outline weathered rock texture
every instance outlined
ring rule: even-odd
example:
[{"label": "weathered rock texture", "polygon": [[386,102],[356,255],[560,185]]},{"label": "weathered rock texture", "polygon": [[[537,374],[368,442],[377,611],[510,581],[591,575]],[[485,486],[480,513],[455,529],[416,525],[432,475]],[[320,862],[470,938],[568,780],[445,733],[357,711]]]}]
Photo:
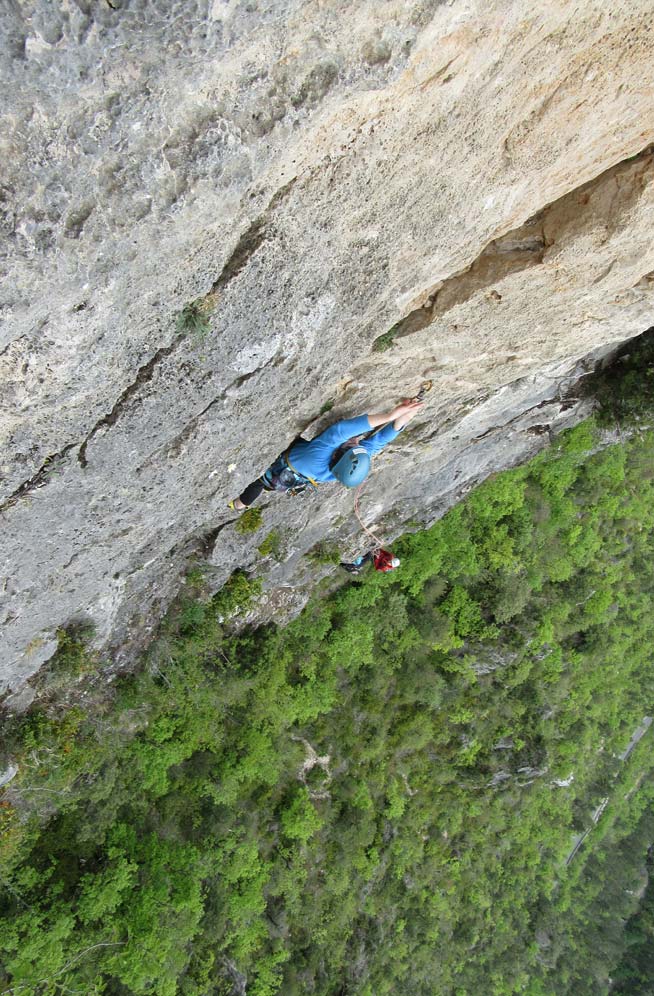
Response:
[{"label": "weathered rock texture", "polygon": [[[333,399],[330,418],[377,409],[433,379],[429,406],[395,447],[379,458],[363,498],[364,514],[392,536],[407,523],[429,522],[485,474],[533,453],[556,428],[580,417],[587,408],[561,396],[594,358],[653,324],[654,117],[652,4],[645,2],[528,3],[270,0],[6,0],[0,66],[4,107],[0,204],[3,262],[1,365],[2,654],[0,688],[17,688],[53,653],[56,628],[78,618],[95,623],[98,645],[121,646],[121,660],[133,653],[170,599],[194,550],[210,558],[216,586],[239,564],[267,572],[269,615],[290,612],[305,596],[309,563],[301,554],[327,534],[357,546],[351,495],[327,487],[306,501],[270,500],[264,530],[247,544],[235,533],[224,505]],[[205,338],[180,330],[175,318],[188,303],[209,295],[214,307]],[[284,537],[286,561],[263,560],[254,548],[273,525]],[[372,351],[373,343],[395,326],[389,350]]]}]

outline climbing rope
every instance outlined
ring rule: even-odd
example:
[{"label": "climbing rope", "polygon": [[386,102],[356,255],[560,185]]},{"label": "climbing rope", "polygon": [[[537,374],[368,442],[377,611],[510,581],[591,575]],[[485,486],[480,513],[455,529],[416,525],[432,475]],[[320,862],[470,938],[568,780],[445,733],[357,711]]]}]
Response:
[{"label": "climbing rope", "polygon": [[383,548],[383,542],[366,526],[361,517],[359,510],[359,504],[360,496],[365,484],[365,482],[357,488],[355,497],[354,508],[355,514],[363,530],[374,540],[377,547]]}]

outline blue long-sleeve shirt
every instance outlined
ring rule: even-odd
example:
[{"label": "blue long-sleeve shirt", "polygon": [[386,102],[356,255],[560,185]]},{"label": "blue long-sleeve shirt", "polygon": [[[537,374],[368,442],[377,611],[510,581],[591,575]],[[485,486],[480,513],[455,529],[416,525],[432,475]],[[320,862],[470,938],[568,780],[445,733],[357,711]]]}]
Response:
[{"label": "blue long-sleeve shirt", "polygon": [[[335,451],[350,438],[372,431],[367,414],[353,418],[342,420],[329,427],[314,439],[308,442],[299,441],[290,448],[289,459],[294,469],[303,475],[319,482],[335,481],[336,477],[332,473],[330,467]],[[395,430],[391,421],[377,431],[369,438],[358,443],[372,456],[397,437],[400,430]]]}]

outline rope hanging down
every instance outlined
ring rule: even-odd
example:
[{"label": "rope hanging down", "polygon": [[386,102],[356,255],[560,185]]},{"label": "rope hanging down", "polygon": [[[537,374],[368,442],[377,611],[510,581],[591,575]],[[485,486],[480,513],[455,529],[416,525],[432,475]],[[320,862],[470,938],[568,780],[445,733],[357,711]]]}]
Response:
[{"label": "rope hanging down", "polygon": [[383,548],[383,543],[364,523],[359,512],[359,503],[360,497],[364,484],[361,484],[357,490],[355,497],[354,510],[356,516],[362,528],[375,542],[376,546]]}]

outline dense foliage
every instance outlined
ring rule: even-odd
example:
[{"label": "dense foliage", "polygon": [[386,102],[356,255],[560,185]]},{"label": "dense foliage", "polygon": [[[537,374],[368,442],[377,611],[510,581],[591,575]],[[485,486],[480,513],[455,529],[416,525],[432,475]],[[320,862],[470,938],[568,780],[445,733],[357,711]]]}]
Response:
[{"label": "dense foliage", "polygon": [[[653,871],[654,857],[650,843],[647,866],[649,881],[646,885],[640,906],[627,923],[625,931],[626,946],[621,959],[612,972],[613,996],[649,996],[654,986],[654,880]],[[650,823],[648,836],[650,842],[654,837],[653,828]]]},{"label": "dense foliage", "polygon": [[[624,761],[620,757],[653,702],[654,435],[645,431],[620,444],[601,448],[593,421],[567,434],[530,464],[491,479],[428,531],[405,537],[395,548],[403,567],[396,575],[367,574],[310,606],[290,627],[234,634],[227,623],[257,591],[257,582],[238,574],[213,600],[189,597],[169,620],[139,673],[119,679],[93,709],[63,704],[62,687],[99,663],[85,657],[75,636],[64,635],[39,707],[6,731],[21,770],[0,803],[1,846],[0,993],[221,996],[247,988],[248,996],[338,996],[522,994],[556,996],[606,993],[626,942],[621,920],[634,912],[652,832],[653,758],[647,732]],[[591,829],[568,864],[575,840]]]}]

